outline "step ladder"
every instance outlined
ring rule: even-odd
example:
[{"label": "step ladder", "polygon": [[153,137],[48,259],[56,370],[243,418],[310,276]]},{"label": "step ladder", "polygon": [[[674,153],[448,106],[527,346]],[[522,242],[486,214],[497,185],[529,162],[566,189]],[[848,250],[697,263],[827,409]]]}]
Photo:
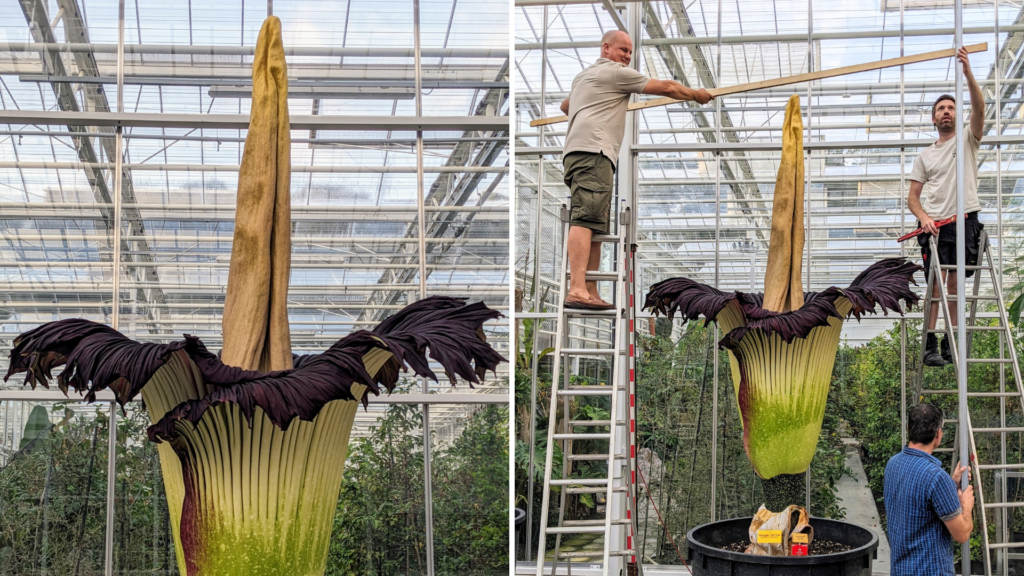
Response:
[{"label": "step ladder", "polygon": [[[972,427],[969,409],[965,417],[969,433],[971,461],[975,491],[975,510],[979,513],[981,522],[974,533],[980,533],[984,551],[985,576],[993,576],[990,551],[1000,551],[1000,569],[996,574],[1005,574],[1008,549],[1024,547],[1024,542],[1010,542],[1007,520],[1007,510],[1024,506],[1024,502],[1006,501],[1006,472],[1012,470],[1024,470],[1024,463],[1008,463],[1006,455],[1006,433],[1024,432],[1024,427],[1006,427],[1006,399],[1017,402],[1024,412],[1024,393],[1019,365],[1008,329],[1009,324],[1001,286],[994,264],[987,232],[982,230],[979,240],[979,264],[971,266],[965,265],[965,270],[975,270],[972,294],[956,296],[956,303],[960,304],[965,299],[970,305],[965,327],[967,338],[967,370],[976,365],[996,364],[1000,366],[1000,392],[967,392],[968,398],[998,398],[1000,402],[1000,426],[992,428]],[[921,353],[923,358],[928,333],[944,333],[949,340],[955,371],[959,367],[955,331],[949,316],[947,293],[942,283],[941,271],[956,271],[956,265],[941,265],[936,256],[928,265],[930,270],[923,310],[925,328],[933,305],[940,305],[939,315],[945,327],[922,331]],[[976,456],[975,435],[999,434],[1001,438],[999,464],[980,464]],[[994,331],[999,333],[999,358],[972,357],[972,334],[982,331]],[[981,471],[1002,471],[1002,490],[997,489],[992,502],[985,502]],[[978,302],[995,302],[998,313],[996,326],[977,325]],[[932,395],[958,395],[958,389],[922,389],[924,366],[922,361],[919,366],[917,383],[920,399]],[[1001,520],[997,538],[1001,542],[990,542],[988,531],[988,511],[996,510]],[[951,465],[955,466],[959,449],[959,430],[960,422],[959,417],[955,420],[944,420],[943,424],[954,423],[957,427],[953,448],[937,448],[936,453],[953,452]],[[993,295],[980,295],[980,285],[986,272],[993,290]],[[1011,366],[1014,382],[1014,390],[1006,391],[1005,368]],[[933,235],[930,239],[931,254],[938,255],[936,239]],[[934,284],[939,281],[939,297],[933,296]]]},{"label": "step ladder", "polygon": [[[594,557],[594,552],[562,552],[562,535],[603,534],[602,576],[618,576],[618,571],[611,573],[613,558],[623,558],[629,566],[622,574],[635,574],[641,570],[635,552],[636,517],[635,512],[635,407],[633,307],[632,248],[630,244],[631,211],[627,208],[618,213],[618,235],[594,235],[591,241],[618,244],[614,272],[588,272],[587,281],[615,282],[613,301],[616,309],[604,311],[573,310],[563,307],[569,279],[567,251],[570,211],[563,203],[560,213],[563,235],[551,392],[541,511],[536,576],[544,576],[547,535],[555,535],[556,539],[550,574],[555,575],[561,559],[566,562],[567,574],[571,574],[573,560]],[[611,384],[591,385],[571,383],[572,369],[576,358],[610,358]],[[565,520],[566,502],[570,494],[595,494],[604,494],[604,519]],[[569,406],[573,397],[610,397],[609,420],[569,420]],[[571,334],[571,323],[580,323],[597,318],[613,325],[612,331],[597,331],[611,337],[597,338],[600,346],[587,348],[590,343]],[[607,463],[607,476],[599,478],[572,478],[573,463],[603,461]],[[607,452],[577,454],[573,452],[573,441],[607,441]],[[554,486],[559,488],[558,526],[548,526],[551,493]],[[561,478],[552,479],[554,444],[561,441],[563,455]],[[621,529],[626,529],[626,546],[620,549],[615,543],[622,540],[612,536]],[[625,496],[626,514],[622,516],[615,495]],[[557,430],[559,402],[562,406],[561,430]],[[627,329],[629,338],[628,353],[625,347]],[[628,360],[629,371],[622,369]]]}]

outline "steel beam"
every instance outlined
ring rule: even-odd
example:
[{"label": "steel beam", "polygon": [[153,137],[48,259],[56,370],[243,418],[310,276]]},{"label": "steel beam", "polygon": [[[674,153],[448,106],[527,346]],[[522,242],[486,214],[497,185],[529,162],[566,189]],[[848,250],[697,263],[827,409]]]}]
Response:
[{"label": "steel beam", "polygon": [[[249,114],[171,114],[63,111],[1,110],[0,115],[0,124],[27,125],[63,125],[89,127],[104,127],[188,129],[218,129],[247,130],[249,125]],[[507,131],[509,127],[509,116],[457,116],[451,117],[371,116],[296,115],[291,117],[291,130],[411,131]],[[73,98],[69,88],[69,97]],[[31,2],[36,0],[21,0]]]}]

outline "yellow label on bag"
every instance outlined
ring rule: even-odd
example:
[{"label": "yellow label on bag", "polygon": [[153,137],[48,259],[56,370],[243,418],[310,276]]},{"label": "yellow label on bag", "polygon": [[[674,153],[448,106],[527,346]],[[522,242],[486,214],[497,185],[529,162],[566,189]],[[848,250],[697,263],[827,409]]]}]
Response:
[{"label": "yellow label on bag", "polygon": [[805,533],[795,533],[791,535],[791,543],[806,544],[808,543],[808,535]]},{"label": "yellow label on bag", "polygon": [[782,530],[759,530],[757,533],[757,543],[762,544],[782,544]]}]

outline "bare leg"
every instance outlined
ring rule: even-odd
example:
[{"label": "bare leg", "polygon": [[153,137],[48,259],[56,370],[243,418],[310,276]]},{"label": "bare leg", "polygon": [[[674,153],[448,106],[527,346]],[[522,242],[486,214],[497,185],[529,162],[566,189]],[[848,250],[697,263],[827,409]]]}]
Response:
[{"label": "bare leg", "polygon": [[[601,249],[602,243],[598,242],[591,242],[590,247],[589,258],[587,266],[587,271],[597,271],[600,265]],[[604,304],[608,304],[600,296],[597,289],[597,281],[589,281],[585,283],[591,300]]]},{"label": "bare leg", "polygon": [[593,245],[591,241],[592,230],[578,226],[570,226],[568,240],[568,254],[570,273],[570,282],[569,291],[566,297],[568,300],[583,301],[590,301],[591,297],[585,280],[585,276],[589,263],[592,259]]}]

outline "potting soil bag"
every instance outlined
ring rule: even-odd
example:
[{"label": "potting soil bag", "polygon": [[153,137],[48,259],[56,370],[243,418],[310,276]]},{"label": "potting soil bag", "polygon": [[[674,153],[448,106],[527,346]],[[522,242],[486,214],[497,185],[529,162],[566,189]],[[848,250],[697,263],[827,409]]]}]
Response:
[{"label": "potting soil bag", "polygon": [[[809,524],[809,516],[803,507],[792,505],[781,512],[773,513],[762,505],[752,520],[749,530],[749,538],[751,543],[744,552],[749,554],[775,556],[789,556],[789,541],[791,533],[804,533],[808,535],[808,544],[813,538],[813,528]],[[791,520],[793,512],[798,512],[797,522],[793,526]],[[781,532],[776,543],[774,541],[772,531]],[[771,540],[774,542],[759,542],[759,532],[765,537],[761,540]]]}]

